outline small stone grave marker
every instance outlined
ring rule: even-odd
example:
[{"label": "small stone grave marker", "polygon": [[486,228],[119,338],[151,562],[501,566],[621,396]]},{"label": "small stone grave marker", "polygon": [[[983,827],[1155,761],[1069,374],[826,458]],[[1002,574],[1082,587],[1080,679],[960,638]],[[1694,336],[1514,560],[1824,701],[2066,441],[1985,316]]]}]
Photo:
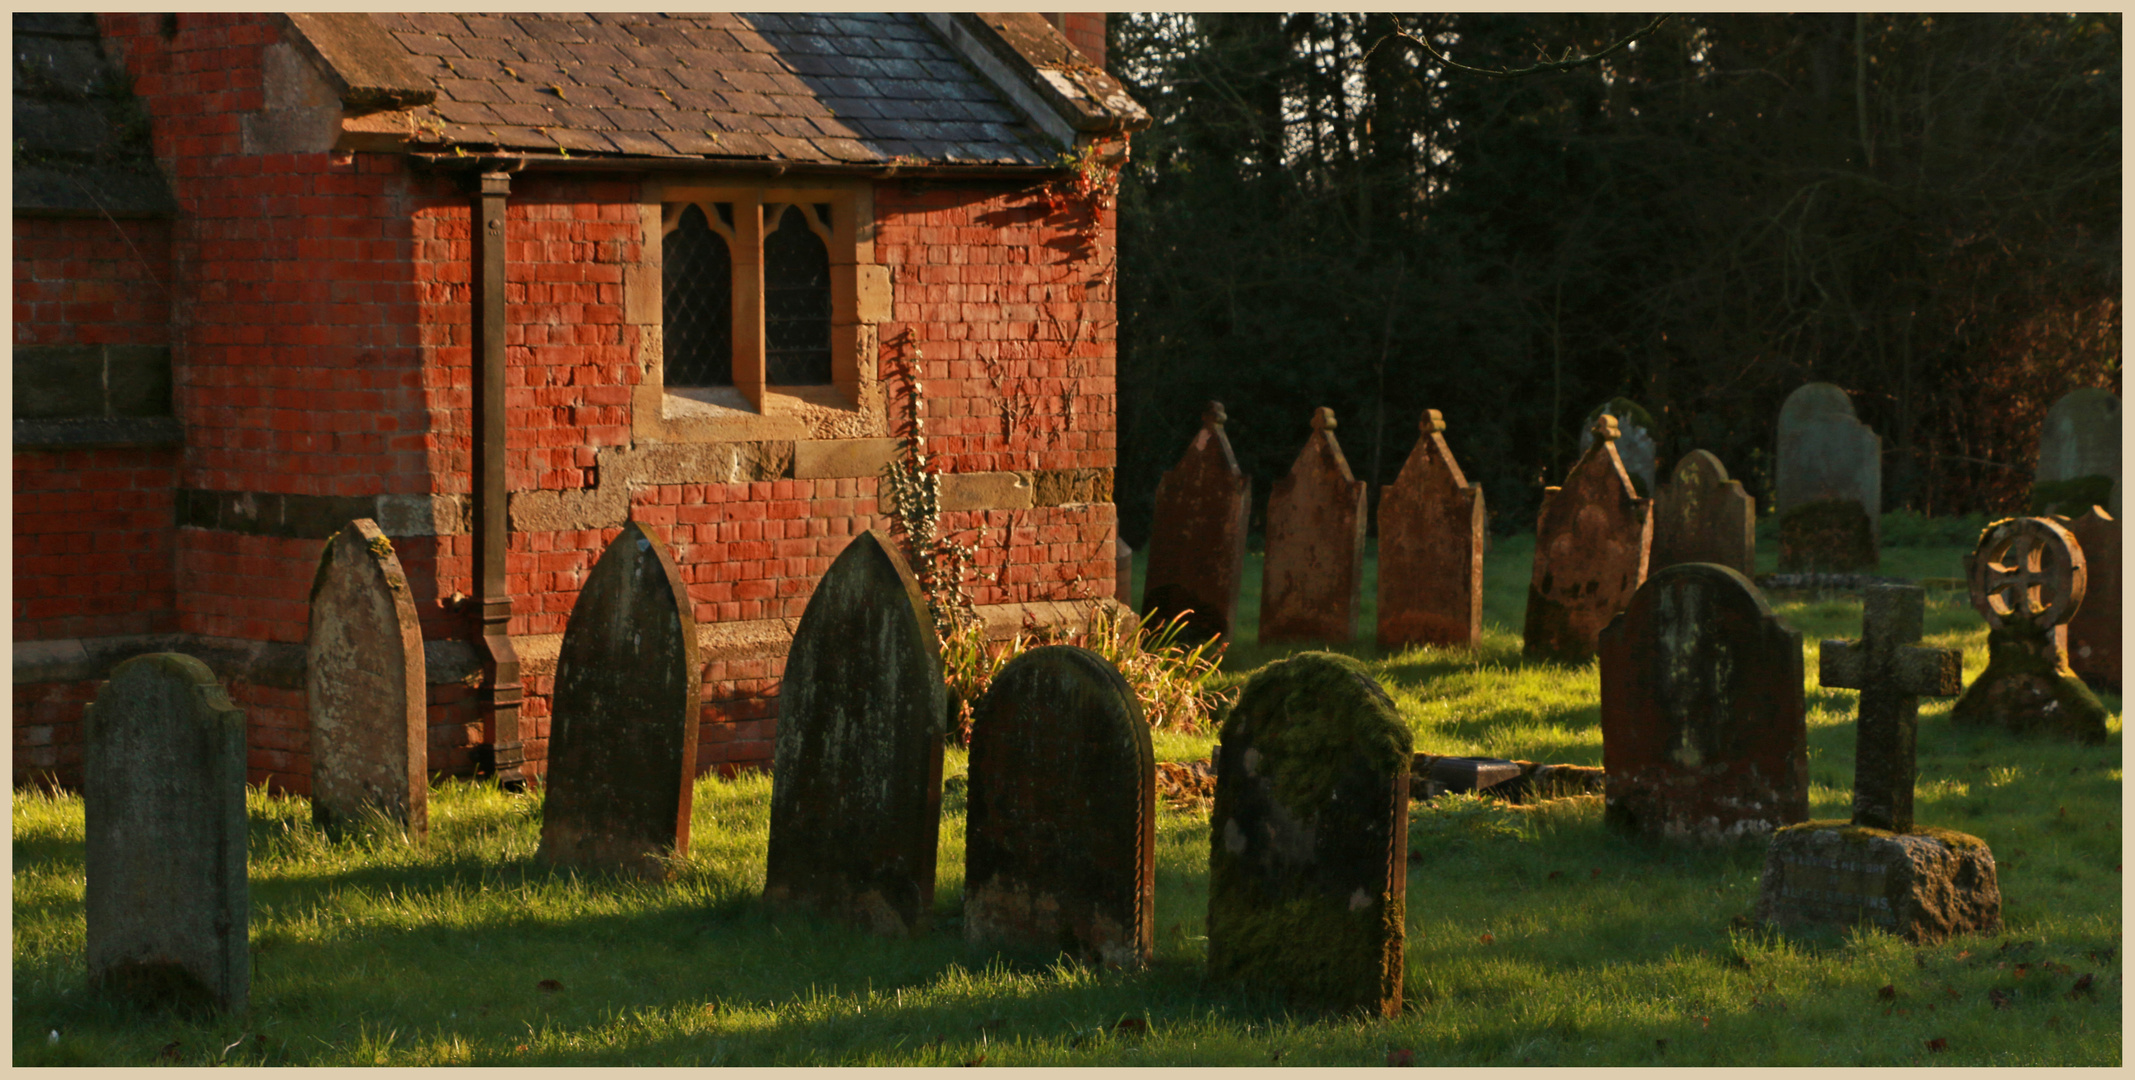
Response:
[{"label": "small stone grave marker", "polygon": [[1859,690],[1854,811],[1850,822],[1810,821],[1778,830],[1768,853],[1755,915],[1780,927],[1873,925],[1920,943],[1938,942],[1955,933],[1992,932],[2000,928],[2000,896],[1992,852],[1976,837],[1913,823],[1918,698],[1923,695],[1946,696],[1956,693],[1961,683],[1961,655],[1957,650],[1918,646],[1923,627],[1924,589],[1909,585],[1877,585],[1865,591],[1862,640],[1822,642],[1820,684]]},{"label": "small stone grave marker", "polygon": [[2096,505],[2064,526],[2078,542],[2085,561],[2087,582],[2084,601],[2067,624],[2067,659],[2071,670],[2087,682],[2118,691],[2121,682],[2120,665],[2121,614],[2120,525],[2115,515]]},{"label": "small stone grave marker", "polygon": [[1334,433],[1336,420],[1332,410],[1321,406],[1311,418],[1312,433],[1287,474],[1273,487],[1267,513],[1266,542],[1258,637],[1262,643],[1317,641],[1346,643],[1353,638],[1360,601],[1366,520],[1366,484],[1353,478]]},{"label": "small stone grave marker", "polygon": [[1142,610],[1160,625],[1185,612],[1181,637],[1199,640],[1232,634],[1242,581],[1252,481],[1240,471],[1224,432],[1226,416],[1221,402],[1209,402],[1200,427],[1179,463],[1159,480],[1146,566]]},{"label": "small stone grave marker", "polygon": [[1411,739],[1391,700],[1354,659],[1311,651],[1265,667],[1251,678],[1223,726],[1211,823],[1207,969],[1213,979],[1276,988],[1296,1007],[1399,1015],[1402,994],[1407,835]]},{"label": "small stone grave marker", "polygon": [[871,529],[854,537],[819,581],[795,632],[786,661],[774,747],[774,768],[765,896],[771,904],[801,906],[893,937],[924,933],[933,906],[946,700],[938,640],[918,582],[892,543]]},{"label": "small stone grave marker", "polygon": [[327,541],[311,590],[305,678],[313,768],[311,798],[314,821],[330,833],[338,832],[370,809],[400,823],[418,841],[427,834],[427,682],[421,631],[405,575],[390,542],[370,519],[354,519]]},{"label": "small stone grave marker", "polygon": [[2103,505],[2115,517],[2120,511],[2118,498],[2120,474],[2120,402],[2110,391],[2094,388],[2081,388],[2061,397],[2050,409],[2042,426],[2033,494],[2033,512],[2080,515],[2093,505]]},{"label": "small stone grave marker", "polygon": [[1617,830],[1713,843],[1766,832],[1806,819],[1808,778],[1801,636],[1778,619],[1753,584],[1737,571],[1713,564],[1689,563],[1666,568],[1649,579],[1600,637],[1600,687],[1606,796],[1605,821]]},{"label": "small stone grave marker", "polygon": [[1527,655],[1578,664],[1592,658],[1600,631],[1627,604],[1646,576],[1652,529],[1650,500],[1638,497],[1615,452],[1616,419],[1604,413],[1595,422],[1596,441],[1567,475],[1563,486],[1544,489],[1524,627],[1524,650]]},{"label": "small stone grave marker", "polygon": [[1098,654],[1075,646],[1051,645],[1028,650],[1001,667],[977,710],[970,745],[963,928],[967,939],[1064,952],[1088,962],[1134,968],[1150,961],[1154,940],[1155,766],[1149,729],[1131,689],[1117,670]]},{"label": "small stone grave marker", "polygon": [[1656,435],[1652,426],[1650,414],[1635,402],[1625,397],[1616,397],[1593,410],[1584,420],[1577,449],[1583,455],[1590,449],[1595,437],[1594,424],[1602,414],[1617,419],[1619,434],[1615,445],[1622,464],[1640,497],[1652,498],[1658,488],[1658,452]]},{"label": "small stone grave marker", "polygon": [[245,718],[204,662],[179,653],[152,653],[117,664],[84,715],[86,958],[90,988],[142,1003],[242,1013],[248,1005],[249,985]]},{"label": "small stone grave marker", "polygon": [[1881,509],[1881,442],[1876,433],[1859,421],[1845,391],[1829,383],[1809,383],[1797,389],[1784,401],[1779,419],[1775,502],[1780,521],[1780,570],[1874,571],[1879,565],[1879,525]]},{"label": "small stone grave marker", "polygon": [[1727,566],[1747,576],[1755,575],[1755,502],[1738,481],[1731,480],[1722,462],[1707,450],[1694,450],[1679,462],[1670,480],[1657,497],[1650,572],[1681,563],[1702,562]]},{"label": "small stone grave marker", "polygon": [[1989,624],[1989,663],[1952,709],[1952,722],[1962,725],[1996,725],[2020,734],[2050,733],[2089,744],[2106,740],[2107,710],[2070,668],[2067,657],[2068,620],[2087,596],[2087,567],[2082,549],[2069,530],[2046,518],[2012,518],[1989,525],[1966,562],[1972,604]]},{"label": "small stone grave marker", "polygon": [[1482,488],[1467,482],[1444,439],[1445,424],[1438,410],[1425,410],[1421,424],[1421,436],[1394,482],[1382,492],[1378,514],[1377,645],[1390,652],[1421,644],[1472,647],[1480,636],[1483,593],[1482,582],[1486,516]]},{"label": "small stone grave marker", "polygon": [[631,520],[612,540],[588,576],[569,616],[557,661],[539,857],[552,866],[657,878],[667,874],[665,859],[687,853],[700,713],[701,664],[692,604],[665,544]]}]

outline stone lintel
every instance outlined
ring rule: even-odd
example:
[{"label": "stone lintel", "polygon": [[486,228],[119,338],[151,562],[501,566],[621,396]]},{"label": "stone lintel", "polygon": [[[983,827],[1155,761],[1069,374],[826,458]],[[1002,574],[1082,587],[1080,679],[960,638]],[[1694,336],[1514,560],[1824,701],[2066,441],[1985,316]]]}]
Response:
[{"label": "stone lintel", "polygon": [[[306,650],[304,643],[260,642],[187,633],[170,633],[14,642],[14,682],[17,686],[105,679],[116,665],[135,656],[156,652],[180,652],[203,660],[219,678],[244,681],[279,689],[300,690],[305,686]],[[455,640],[432,640],[423,642],[428,685],[463,682],[480,676],[481,667],[471,643]]]}]

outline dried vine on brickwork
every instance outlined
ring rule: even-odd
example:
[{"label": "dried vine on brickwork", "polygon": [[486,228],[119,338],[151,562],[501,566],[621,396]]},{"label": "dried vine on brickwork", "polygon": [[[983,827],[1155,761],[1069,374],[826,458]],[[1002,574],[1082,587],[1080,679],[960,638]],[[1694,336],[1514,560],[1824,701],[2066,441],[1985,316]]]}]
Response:
[{"label": "dried vine on brickwork", "polygon": [[906,390],[898,440],[898,454],[885,469],[882,488],[896,530],[900,533],[937,631],[945,643],[955,639],[962,628],[979,624],[974,605],[964,587],[972,563],[970,547],[941,533],[941,474],[928,452],[925,430],[925,391],[918,367],[924,356],[908,332],[899,343],[901,355],[889,362],[892,374],[903,379]]}]

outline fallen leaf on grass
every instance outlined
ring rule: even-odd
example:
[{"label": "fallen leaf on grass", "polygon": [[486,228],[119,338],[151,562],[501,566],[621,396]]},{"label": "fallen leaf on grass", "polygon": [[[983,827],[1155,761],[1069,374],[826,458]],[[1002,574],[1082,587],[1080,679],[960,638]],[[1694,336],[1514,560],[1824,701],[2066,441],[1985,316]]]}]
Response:
[{"label": "fallen leaf on grass", "polygon": [[1967,960],[1972,955],[1972,951],[1968,950],[1962,950],[1956,955],[1955,959],[1959,961]]},{"label": "fallen leaf on grass", "polygon": [[1927,1049],[1932,1053],[1939,1053],[1946,1049],[1947,1045],[1947,1038],[1935,1038],[1926,1042]]},{"label": "fallen leaf on grass", "polygon": [[1710,1016],[1700,1016],[1696,1017],[1703,1029],[1710,1026]]},{"label": "fallen leaf on grass", "polygon": [[2110,963],[2116,954],[2116,948],[2104,948],[2090,951],[2087,955],[2093,963]]},{"label": "fallen leaf on grass", "polygon": [[1485,933],[1479,936],[1479,943],[1486,945],[1494,943],[1494,935],[1489,933]]},{"label": "fallen leaf on grass", "polygon": [[554,979],[542,979],[537,984],[537,990],[550,993],[558,992],[563,990],[563,985],[558,981]]},{"label": "fallen leaf on grass", "polygon": [[1404,1048],[1391,1051],[1387,1057],[1386,1064],[1390,1067],[1414,1067],[1414,1054],[1412,1050]]},{"label": "fallen leaf on grass", "polygon": [[1885,1001],[1894,1000],[1897,994],[1894,984],[1887,984],[1877,991],[1878,998]]},{"label": "fallen leaf on grass", "polygon": [[2093,973],[2086,972],[2076,979],[2069,992],[2069,998],[2093,994],[2094,990],[2094,977]]},{"label": "fallen leaf on grass", "polygon": [[2014,977],[2021,980],[2028,972],[2032,966],[2029,962],[2021,962],[2016,964],[2013,970]]}]

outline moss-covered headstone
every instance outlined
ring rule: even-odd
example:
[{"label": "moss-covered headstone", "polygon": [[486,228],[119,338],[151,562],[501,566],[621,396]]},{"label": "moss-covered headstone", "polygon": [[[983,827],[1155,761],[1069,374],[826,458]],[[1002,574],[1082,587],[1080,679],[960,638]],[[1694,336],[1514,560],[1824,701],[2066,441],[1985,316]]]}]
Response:
[{"label": "moss-covered headstone", "polygon": [[777,721],[765,897],[773,905],[797,905],[892,937],[919,934],[927,928],[933,903],[946,703],[939,644],[918,582],[892,543],[873,530],[856,535],[819,581],[798,626],[786,660]]},{"label": "moss-covered headstone", "polygon": [[179,653],[153,653],[128,660],[116,666],[85,713],[84,783],[87,971],[90,988],[145,1004],[244,1012],[249,994],[245,720],[206,664]]},{"label": "moss-covered headstone", "polygon": [[975,711],[970,744],[963,925],[967,940],[1062,952],[1090,962],[1132,967],[1148,962],[1154,944],[1153,883],[1155,770],[1150,733],[1131,689],[1117,670],[1098,654],[1075,646],[1051,645],[1025,651],[1000,669]]},{"label": "moss-covered headstone", "polygon": [[2107,710],[2067,663],[2067,621],[2084,601],[2088,585],[2086,564],[2081,547],[2066,528],[2046,518],[2013,518],[1990,524],[1966,562],[1972,603],[1989,624],[1989,664],[1952,708],[1952,721],[1960,725],[1996,725],[2019,734],[2049,734],[2086,743],[2105,741]]},{"label": "moss-covered headstone", "polygon": [[691,602],[666,546],[632,520],[614,537],[586,580],[569,617],[558,657],[539,857],[554,866],[658,878],[667,874],[666,859],[687,852],[701,706],[699,695],[702,668]]},{"label": "moss-covered headstone", "polygon": [[401,823],[411,838],[420,839],[427,834],[427,682],[421,630],[403,570],[389,540],[370,519],[355,519],[327,541],[311,590],[305,680],[312,763],[311,798],[314,822],[335,833],[369,809]]},{"label": "moss-covered headstone", "polygon": [[1445,423],[1438,410],[1426,410],[1422,418],[1420,437],[1393,484],[1383,490],[1378,511],[1377,643],[1382,650],[1396,651],[1420,644],[1473,647],[1480,635],[1486,516],[1482,488],[1466,480],[1444,439]]},{"label": "moss-covered headstone", "polygon": [[1252,677],[1223,725],[1212,814],[1208,920],[1208,961],[1211,978],[1280,991],[1294,1007],[1396,1016],[1401,1007],[1411,738],[1390,699],[1354,659],[1310,651],[1268,666]]},{"label": "moss-covered headstone", "polygon": [[1200,425],[1181,460],[1158,481],[1141,610],[1163,623],[1183,614],[1182,635],[1196,639],[1231,635],[1240,596],[1252,481],[1241,472],[1224,432],[1226,415],[1221,402],[1209,402]]},{"label": "moss-covered headstone", "polygon": [[1857,418],[1851,400],[1843,389],[1828,383],[1809,383],[1797,389],[1784,401],[1778,423],[1775,509],[1779,517],[1780,570],[1873,571],[1879,564],[1879,525],[1881,509],[1881,438]]},{"label": "moss-covered headstone", "polygon": [[1287,474],[1275,484],[1268,503],[1265,554],[1258,638],[1262,642],[1348,642],[1353,638],[1361,601],[1362,566],[1366,524],[1366,484],[1353,478],[1335,435],[1336,420],[1331,409],[1321,407],[1311,417],[1312,433]]},{"label": "moss-covered headstone", "polygon": [[1566,476],[1563,486],[1544,489],[1523,631],[1525,655],[1579,664],[1594,657],[1600,631],[1628,602],[1646,578],[1652,533],[1651,500],[1638,496],[1615,451],[1617,420],[1604,413],[1595,422],[1596,440]]}]

